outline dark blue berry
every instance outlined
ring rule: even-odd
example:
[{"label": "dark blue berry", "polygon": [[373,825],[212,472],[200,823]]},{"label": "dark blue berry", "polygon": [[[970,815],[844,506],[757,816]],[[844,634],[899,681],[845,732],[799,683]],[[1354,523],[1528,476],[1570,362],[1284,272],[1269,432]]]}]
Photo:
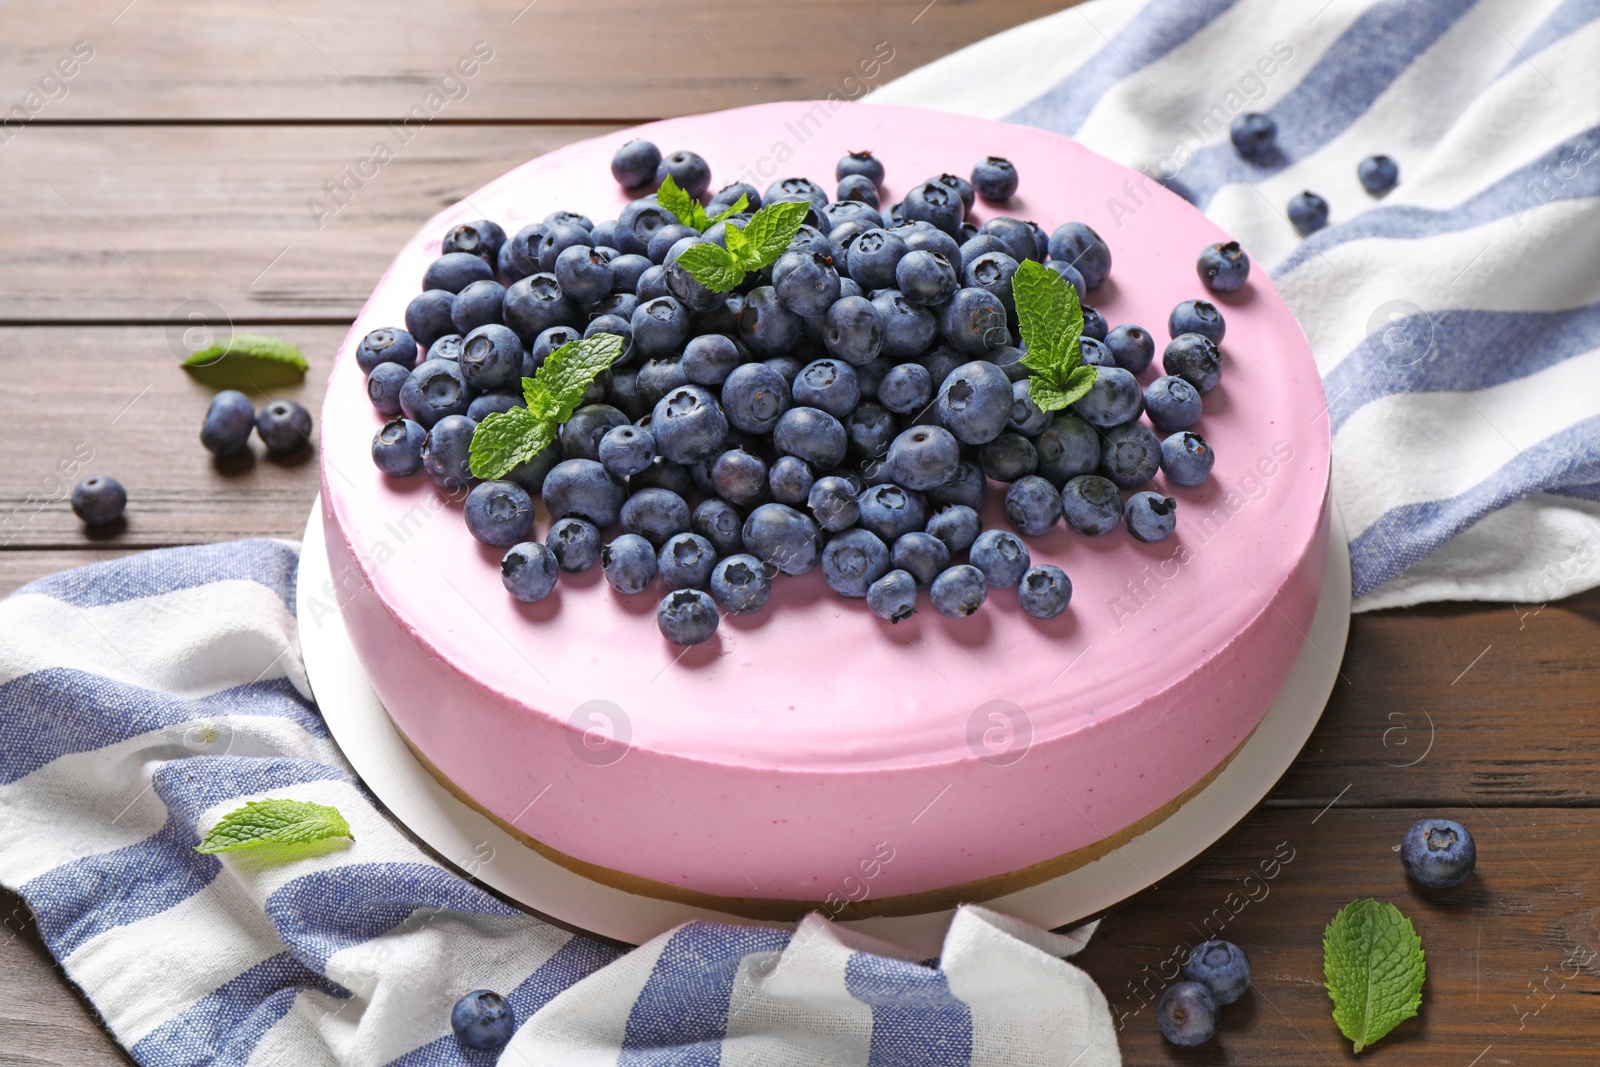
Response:
[{"label": "dark blue berry", "polygon": [[1071,478],[1096,471],[1099,466],[1102,448],[1100,432],[1094,427],[1076,416],[1058,414],[1054,416],[1037,440],[1038,464],[1036,472],[1056,485],[1063,485]]},{"label": "dark blue berry", "polygon": [[1192,427],[1202,415],[1202,403],[1199,391],[1182,378],[1168,375],[1156,379],[1145,389],[1145,405],[1147,416],[1156,430],[1163,434],[1169,434]]},{"label": "dark blue berry", "polygon": [[1408,876],[1422,885],[1431,888],[1450,888],[1466,880],[1475,870],[1477,856],[1475,842],[1470,832],[1458,822],[1441,818],[1427,818],[1414,823],[1406,832],[1401,843],[1400,853],[1403,866]]},{"label": "dark blue berry", "polygon": [[1116,358],[1106,343],[1083,335],[1079,340],[1080,355],[1084,364],[1088,366],[1101,367],[1113,367],[1117,366]]},{"label": "dark blue berry", "polygon": [[901,216],[908,220],[929,222],[950,235],[957,236],[961,233],[961,225],[965,215],[966,207],[960,192],[937,180],[930,180],[911,189],[901,203]]},{"label": "dark blue berry", "polygon": [[643,140],[632,140],[621,146],[614,155],[611,162],[611,172],[617,183],[627,190],[647,186],[654,181],[657,169],[662,160],[661,152],[653,143]]},{"label": "dark blue berry", "polygon": [[1078,533],[1093,536],[1109,533],[1121,523],[1124,509],[1124,501],[1116,485],[1108,479],[1097,475],[1085,474],[1069,479],[1062,491],[1062,513],[1066,524]]},{"label": "dark blue berry", "polygon": [[1055,618],[1062,614],[1070,602],[1072,591],[1072,584],[1066,573],[1056,566],[1049,564],[1039,564],[1031,567],[1023,574],[1018,586],[1018,596],[1019,604],[1027,614],[1034,618],[1045,619]]},{"label": "dark blue berry", "polygon": [[716,497],[709,497],[698,504],[692,513],[690,526],[692,531],[706,538],[721,556],[727,556],[741,552],[744,548],[742,533],[743,518],[732,505]]},{"label": "dark blue berry", "polygon": [[847,362],[831,359],[821,359],[808,364],[801,369],[791,387],[792,396],[796,405],[816,408],[827,412],[838,419],[842,419],[855,409],[861,398],[859,385],[855,369]]},{"label": "dark blue berry", "polygon": [[916,612],[918,581],[906,570],[893,570],[880,578],[869,587],[866,598],[870,610],[881,619],[894,623],[902,621]]},{"label": "dark blue berry", "polygon": [[1124,489],[1132,489],[1150,480],[1161,466],[1162,448],[1160,439],[1144,423],[1130,422],[1110,428],[1104,431],[1100,467],[1100,473]]},{"label": "dark blue berry", "polygon": [[117,480],[108,477],[94,476],[82,481],[75,486],[71,495],[71,507],[76,516],[85,524],[91,526],[109,525],[121,518],[127,502],[126,490]]},{"label": "dark blue berry", "polygon": [[622,411],[608,404],[588,404],[577,409],[560,430],[560,439],[565,457],[569,459],[599,459],[599,446],[601,441],[611,430],[629,425],[628,419]]},{"label": "dark blue berry", "polygon": [[514,546],[506,552],[501,564],[502,583],[515,599],[524,602],[537,602],[546,598],[554,589],[557,583],[559,571],[555,557],[544,545],[536,542],[525,542]]},{"label": "dark blue berry", "polygon": [[891,482],[870,486],[858,496],[859,524],[876,534],[887,543],[891,543],[906,533],[922,529],[926,521],[926,507],[919,495]]},{"label": "dark blue berry", "polygon": [[517,393],[506,391],[481,394],[473,399],[468,408],[467,417],[476,422],[482,422],[489,414],[506,412],[514,408],[525,407],[525,398]]},{"label": "dark blue berry", "polygon": [[489,220],[475,220],[456,225],[441,240],[441,253],[461,252],[477,255],[492,265],[497,262],[500,251],[506,240],[505,230],[499,225]]},{"label": "dark blue berry", "polygon": [[1081,222],[1068,222],[1057,228],[1050,237],[1048,247],[1050,259],[1068,263],[1079,272],[1088,290],[1096,289],[1109,277],[1112,263],[1109,247],[1093,229]]},{"label": "dark blue berry", "polygon": [[1109,331],[1103,343],[1110,351],[1116,365],[1135,374],[1140,374],[1148,367],[1154,357],[1155,343],[1150,333],[1138,325],[1124,323]]},{"label": "dark blue berry", "polygon": [[932,397],[933,381],[926,367],[916,363],[902,363],[889,370],[878,386],[876,393],[877,402],[888,411],[898,414],[908,414],[920,411],[926,407]]},{"label": "dark blue berry", "polygon": [[900,433],[889,446],[887,457],[891,478],[906,488],[919,491],[933,488],[948,480],[955,472],[961,460],[960,442],[949,431],[937,426],[915,426]]},{"label": "dark blue berry", "polygon": [[791,392],[788,384],[777,370],[760,363],[747,363],[735,367],[723,382],[721,393],[721,403],[728,421],[734,428],[748,433],[761,434],[771,433],[781,415],[791,407]]},{"label": "dark blue berry", "polygon": [[455,329],[465,335],[482,325],[502,323],[505,288],[493,280],[472,282],[458,293],[452,303],[451,319]]},{"label": "dark blue berry", "polygon": [[654,406],[650,426],[660,454],[672,462],[686,463],[709,458],[723,450],[729,427],[729,422],[716,398],[701,386],[681,385],[667,393]]},{"label": "dark blue berry", "polygon": [[784,254],[774,263],[772,271],[773,287],[778,299],[785,308],[797,315],[809,317],[823,315],[840,296],[840,278],[831,259],[821,253],[792,251]]},{"label": "dark blue berry", "polygon": [[858,497],[860,490],[848,480],[842,477],[831,475],[816,479],[808,493],[806,505],[823,531],[837,532],[847,529],[855,524],[859,516]]},{"label": "dark blue berry", "polygon": [[865,598],[869,586],[890,569],[890,553],[882,539],[865,529],[855,528],[844,532],[832,538],[822,552],[821,567],[824,579],[830,588],[841,595],[853,598]]},{"label": "dark blue berry", "polygon": [[902,535],[894,541],[891,552],[891,567],[909,573],[919,586],[929,586],[937,575],[950,564],[951,554],[949,547],[936,535],[922,531],[912,531]]},{"label": "dark blue berry", "polygon": [[987,596],[988,586],[983,574],[976,566],[960,564],[948,568],[935,578],[930,590],[931,600],[936,611],[949,618],[960,618],[970,616],[980,609]]},{"label": "dark blue berry", "polygon": [[519,336],[504,325],[489,324],[475,328],[464,338],[459,365],[460,373],[468,386],[480,391],[508,390],[519,386],[522,378],[524,351]]},{"label": "dark blue berry", "polygon": [[514,1034],[516,1026],[511,1006],[498,994],[488,990],[476,990],[460,998],[453,1007],[451,1014],[451,1025],[459,1041],[464,1047],[475,1050],[496,1052],[504,1048]]},{"label": "dark blue berry", "polygon": [[1224,338],[1226,325],[1222,315],[1213,303],[1202,300],[1189,300],[1175,306],[1168,320],[1169,336],[1174,338],[1185,333],[1195,333],[1206,337],[1219,346]]},{"label": "dark blue berry", "polygon": [[455,294],[460,292],[473,282],[484,280],[492,280],[494,271],[490,264],[477,255],[461,252],[453,252],[442,255],[432,262],[424,272],[422,287],[424,291],[440,290]]},{"label": "dark blue berry", "polygon": [[1392,158],[1381,154],[1365,158],[1358,166],[1358,177],[1364,189],[1371,194],[1380,195],[1392,189],[1398,183],[1398,166]]},{"label": "dark blue berry", "polygon": [[1160,1029],[1168,1041],[1181,1047],[1197,1046],[1211,1040],[1216,1030],[1217,1005],[1211,991],[1202,982],[1182,981],[1168,987],[1160,999],[1157,1016]]},{"label": "dark blue berry", "polygon": [[865,177],[875,185],[881,185],[886,174],[882,162],[876,158],[870,150],[851,151],[839,160],[836,166],[835,175],[836,179],[841,181],[850,175],[859,175]]},{"label": "dark blue berry", "polygon": [[436,289],[421,293],[408,304],[404,317],[407,332],[414,338],[417,344],[424,347],[431,346],[438,338],[454,333],[455,329],[451,316],[454,297],[452,292]]},{"label": "dark blue berry", "polygon": [[669,296],[657,296],[638,305],[632,314],[630,323],[635,349],[646,358],[666,355],[677,356],[691,333],[691,316],[689,310],[676,298]]},{"label": "dark blue berry", "polygon": [[980,288],[964,288],[959,290],[940,311],[939,330],[946,343],[959,354],[970,357],[983,355],[990,350],[1011,343],[1007,311],[1001,300],[992,293]]},{"label": "dark blue berry", "polygon": [[847,174],[838,179],[836,198],[837,202],[857,202],[865,204],[875,209],[880,206],[880,195],[876,184],[867,176],[860,174]]},{"label": "dark blue berry", "polygon": [[430,428],[441,419],[450,415],[464,415],[470,404],[470,392],[459,364],[451,360],[426,360],[409,374],[398,395],[400,408],[408,418]]},{"label": "dark blue berry", "polygon": [[1327,223],[1329,215],[1329,203],[1322,197],[1308,190],[1295,195],[1288,203],[1287,213],[1290,221],[1300,235],[1307,236],[1323,228]]},{"label": "dark blue berry", "polygon": [[620,425],[607,430],[601,439],[597,451],[597,457],[608,472],[617,477],[624,478],[637,474],[649,467],[656,457],[656,448],[653,436],[647,428],[631,425]]},{"label": "dark blue berry", "polygon": [[1007,588],[1016,586],[1031,563],[1027,548],[1017,536],[1009,531],[991,529],[981,532],[969,549],[969,559],[972,565],[982,572],[988,586]]},{"label": "dark blue berry", "polygon": [[1143,410],[1143,393],[1134,374],[1117,367],[1097,368],[1096,379],[1088,393],[1073,405],[1072,410],[1074,414],[1094,426],[1105,428],[1122,424],[1137,418]]},{"label": "dark blue berry", "polygon": [[894,283],[907,299],[916,304],[924,306],[939,305],[949,299],[960,287],[961,283],[953,266],[945,255],[925,250],[910,250],[902,257],[896,267]]},{"label": "dark blue berry", "polygon": [[293,454],[311,443],[312,419],[308,410],[296,401],[281,399],[269,402],[256,414],[256,432],[270,453],[281,455]]},{"label": "dark blue berry", "polygon": [[999,239],[1004,246],[1004,253],[1019,264],[1024,260],[1037,258],[1037,248],[1034,231],[1029,224],[1021,220],[1006,216],[998,216],[985,222],[978,232]]},{"label": "dark blue berry", "polygon": [[1052,413],[1042,410],[1032,398],[1031,379],[1012,382],[1012,405],[1007,427],[1011,431],[1030,437],[1038,436],[1048,427],[1052,419]]},{"label": "dark blue berry", "polygon": [[392,477],[407,477],[415,474],[422,469],[422,449],[428,433],[420,424],[408,419],[393,418],[384,424],[374,435],[371,452],[374,463],[381,472]]},{"label": "dark blue berry", "polygon": [[1107,324],[1099,312],[1093,306],[1086,305],[1082,306],[1083,319],[1082,336],[1103,341],[1108,334]]},{"label": "dark blue berry", "polygon": [[1250,986],[1251,969],[1247,956],[1236,944],[1223,940],[1209,940],[1195,947],[1190,953],[1184,964],[1183,972],[1186,978],[1207,986],[1218,1006],[1236,1002]]},{"label": "dark blue berry", "polygon": [[711,462],[710,475],[718,495],[736,505],[750,505],[764,498],[767,492],[767,465],[761,458],[742,449],[731,449],[720,454]]},{"label": "dark blue berry", "polygon": [[642,536],[652,545],[659,548],[675,535],[691,531],[691,512],[682,495],[665,488],[647,487],[636,491],[622,504],[619,515],[620,524],[626,532]]},{"label": "dark blue berry", "polygon": [[820,531],[812,519],[787,505],[768,502],[754,509],[746,520],[742,532],[745,550],[776,567],[784,574],[793,575],[804,573],[816,566],[819,555]]},{"label": "dark blue berry", "polygon": [[1162,357],[1164,374],[1182,378],[1202,394],[1209,392],[1219,383],[1223,370],[1222,356],[1215,342],[1202,334],[1181,334],[1172,339],[1166,347]]},{"label": "dark blue berry", "polygon": [[1275,154],[1276,146],[1277,123],[1271,116],[1260,113],[1243,113],[1234,117],[1230,126],[1230,137],[1237,152],[1244,159],[1254,161],[1265,161]]},{"label": "dark blue berry", "polygon": [[687,381],[708,387],[720,387],[734,370],[743,362],[743,355],[736,342],[724,335],[712,333],[693,337],[685,347],[680,361]]},{"label": "dark blue berry", "polygon": [[620,593],[631,595],[642,592],[655,579],[657,572],[657,551],[648,540],[638,534],[624,533],[602,548],[600,560],[603,572],[609,584]]},{"label": "dark blue berry", "polygon": [[1137,540],[1148,543],[1164,541],[1174,532],[1176,521],[1176,500],[1148,490],[1131,494],[1125,505],[1124,522],[1131,535]]},{"label": "dark blue berry", "polygon": [[980,446],[978,450],[978,464],[986,478],[1005,483],[1012,483],[1037,471],[1038,458],[1036,446],[1025,437],[1017,433],[1007,432]]},{"label": "dark blue berry", "polygon": [[1061,516],[1061,496],[1049,481],[1036,475],[1027,475],[1013,482],[1007,490],[1004,505],[1006,518],[1013,528],[1025,536],[1034,537],[1042,536],[1057,525]]},{"label": "dark blue berry", "polygon": [[542,487],[542,499],[551,516],[557,519],[572,516],[583,518],[603,529],[617,523],[626,493],[622,485],[598,461],[586,459],[568,459],[556,464],[545,477]]},{"label": "dark blue berry", "polygon": [[801,319],[783,305],[772,286],[762,286],[748,293],[739,314],[739,337],[752,353],[760,357],[784,355],[793,350],[801,336]]},{"label": "dark blue berry", "polygon": [[1249,257],[1235,240],[1215,244],[1206,248],[1201,254],[1197,262],[1197,272],[1203,283],[1214,292],[1224,293],[1236,291],[1244,285],[1248,278],[1250,266]]},{"label": "dark blue berry", "polygon": [[714,635],[720,621],[716,605],[709,593],[696,588],[684,588],[671,591],[662,599],[657,612],[658,627],[664,638],[676,645],[690,646],[702,643]]},{"label": "dark blue berry", "polygon": [[575,309],[563,292],[553,274],[537,273],[516,282],[507,289],[504,300],[503,313],[504,324],[512,329],[525,344],[531,345],[542,332],[553,326],[565,325],[572,319]]},{"label": "dark blue berry", "polygon": [[[215,395],[209,407],[200,432],[201,443],[219,459],[233,455],[246,448],[251,432],[255,429],[256,417],[249,398],[237,390],[224,390]],[[402,383],[410,374],[396,364],[379,364],[393,369],[380,376],[387,381],[380,390],[384,402],[380,404],[378,396],[373,396],[373,403],[384,415],[398,414],[398,385],[392,381],[397,374]],[[373,391],[369,378],[369,397]]]},{"label": "dark blue berry", "polygon": [[477,424],[464,414],[451,414],[440,419],[429,429],[422,448],[423,469],[436,486],[451,492],[463,491],[474,482],[470,469],[470,445]]},{"label": "dark blue berry", "polygon": [[884,340],[884,328],[881,314],[872,302],[860,296],[843,296],[828,308],[824,316],[823,329],[823,341],[830,355],[856,366],[864,365],[878,356],[882,349]]},{"label": "dark blue berry", "polygon": [[573,573],[580,573],[588,570],[599,562],[601,551],[601,536],[598,528],[586,520],[573,515],[558,520],[552,525],[546,540],[546,546],[554,557],[561,570]]},{"label": "dark blue berry", "polygon": [[709,583],[711,595],[722,609],[731,614],[743,614],[759,610],[769,598],[772,586],[769,566],[754,556],[742,553],[722,558],[713,569]]},{"label": "dark blue berry", "polygon": [[898,263],[911,251],[900,235],[888,229],[878,228],[865,231],[851,243],[846,255],[846,268],[850,277],[866,291],[895,287]]},{"label": "dark blue berry", "polygon": [[937,504],[963,505],[974,509],[981,508],[987,496],[987,480],[977,465],[964,460],[949,480],[928,491],[929,500]]},{"label": "dark blue berry", "polygon": [[478,541],[498,547],[509,547],[527,539],[534,525],[534,508],[529,494],[518,485],[508,481],[485,481],[473,488],[465,501],[464,516],[469,531]]},{"label": "dark blue berry", "polygon": [[1003,432],[1010,417],[1012,402],[1012,385],[1004,372],[991,363],[979,360],[958,366],[941,384],[937,401],[937,412],[940,421],[963,443],[978,444],[992,440]]},{"label": "dark blue berry", "polygon": [[926,521],[926,531],[943,542],[952,556],[967,551],[981,532],[981,520],[976,510],[968,505],[952,504],[943,507]]},{"label": "dark blue berry", "polygon": [[595,302],[612,290],[615,280],[611,264],[603,254],[592,248],[580,245],[575,245],[565,249],[556,257],[553,272],[566,297],[576,302],[586,304]]},{"label": "dark blue berry", "polygon": [[658,573],[668,589],[703,588],[708,584],[712,569],[717,561],[717,553],[708,539],[691,532],[680,532],[668,538],[659,551],[657,562]]},{"label": "dark blue berry", "polygon": [[971,183],[977,194],[987,201],[999,203],[1009,200],[1015,193],[1018,186],[1018,173],[1010,161],[1000,157],[990,156],[975,165],[972,172]]},{"label": "dark blue berry", "polygon": [[409,369],[415,364],[418,353],[416,342],[407,331],[394,328],[385,327],[368,332],[358,345],[356,352],[357,365],[368,374],[381,363],[395,363]]},{"label": "dark blue berry", "polygon": [[655,177],[658,184],[670,173],[675,183],[691,197],[697,199],[703,197],[710,187],[711,171],[708,163],[700,156],[692,151],[678,150],[664,156],[657,168]]},{"label": "dark blue berry", "polygon": [[774,461],[768,472],[768,487],[772,497],[777,502],[797,506],[806,504],[815,479],[812,469],[806,462],[795,456],[781,456]]},{"label": "dark blue berry", "polygon": [[773,444],[779,455],[796,455],[818,469],[828,469],[838,465],[845,457],[848,441],[845,429],[838,419],[822,410],[808,407],[795,407],[787,410],[779,417],[773,429]]}]

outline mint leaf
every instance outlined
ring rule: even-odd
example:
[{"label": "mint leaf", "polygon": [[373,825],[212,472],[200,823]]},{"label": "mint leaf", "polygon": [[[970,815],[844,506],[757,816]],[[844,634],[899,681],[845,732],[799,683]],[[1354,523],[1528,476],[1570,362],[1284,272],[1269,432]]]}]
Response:
[{"label": "mint leaf", "polygon": [[1339,911],[1324,932],[1324,969],[1327,988],[1334,1005],[1333,1018],[1343,1034],[1353,1042],[1356,1054],[1384,1036],[1400,1023],[1417,1014],[1426,973],[1425,954],[1413,925],[1394,905],[1367,898],[1350,903]]},{"label": "mint leaf", "polygon": [[542,418],[526,408],[512,408],[507,411],[488,414],[474,431],[469,450],[469,467],[473,476],[485,479],[499,479],[521,464],[532,460],[555,440],[558,426],[553,420]]},{"label": "mint leaf", "polygon": [[588,387],[623,354],[623,338],[603,333],[564,344],[548,357],[533,377],[522,379],[526,406],[488,415],[475,429],[469,451],[469,469],[476,478],[500,479],[518,465],[533,460],[556,440],[559,428],[581,404]]},{"label": "mint leaf", "polygon": [[770,265],[788,249],[811,208],[810,201],[785,201],[765,206],[753,216],[740,235],[750,248],[741,265],[747,270],[758,270]]},{"label": "mint leaf", "polygon": [[524,379],[524,391],[530,410],[540,411],[529,392],[536,387],[542,387],[554,400],[552,419],[557,423],[564,423],[578,407],[590,385],[622,355],[624,344],[620,335],[599,333],[591,337],[568,342],[549,355],[532,379]]},{"label": "mint leaf", "polygon": [[241,333],[189,355],[180,365],[200,382],[219,388],[246,388],[296,384],[303,380],[308,364],[297,346],[290,342],[269,336]]},{"label": "mint leaf", "polygon": [[[713,243],[707,242],[686,248],[675,262],[703,286],[715,292],[729,292],[743,280],[746,273],[733,253]],[[730,246],[734,244],[738,228],[730,224],[727,229]]]},{"label": "mint leaf", "polygon": [[224,816],[205,836],[195,850],[208,855],[272,845],[297,846],[337,837],[353,838],[349,825],[336,808],[309,802],[286,799],[271,799],[250,802]]},{"label": "mint leaf", "polygon": [[703,233],[711,224],[702,205],[678,185],[669,173],[657,191],[657,199],[661,206],[676,216],[680,223]]},{"label": "mint leaf", "polygon": [[1034,261],[1026,260],[1019,265],[1012,282],[1020,329],[1026,352],[1021,362],[1031,372],[1030,397],[1045,411],[1061,410],[1080,399],[1091,389],[1097,377],[1096,369],[1083,363],[1080,345],[1083,317],[1081,303],[1073,286],[1054,271]]},{"label": "mint leaf", "polygon": [[747,195],[741,194],[739,198],[729,207],[709,220],[711,225],[725,220],[746,210],[749,202]]},{"label": "mint leaf", "polygon": [[738,225],[730,223],[724,230],[724,239],[725,247],[731,258],[732,265],[743,273],[744,269],[741,265],[751,256],[751,246],[743,231]]}]

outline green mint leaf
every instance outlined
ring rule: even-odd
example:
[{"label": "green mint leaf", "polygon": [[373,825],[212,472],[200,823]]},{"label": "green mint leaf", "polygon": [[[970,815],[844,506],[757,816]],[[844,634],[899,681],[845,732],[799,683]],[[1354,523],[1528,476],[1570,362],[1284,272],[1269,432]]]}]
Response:
[{"label": "green mint leaf", "polygon": [[277,386],[300,383],[309,365],[296,345],[281,339],[267,336],[241,333],[192,354],[180,365],[197,380],[216,388],[243,388]]},{"label": "green mint leaf", "polygon": [[[687,247],[676,261],[688,274],[707,288],[716,292],[728,292],[738,285],[744,278],[746,271],[732,252],[713,243],[708,242]],[[739,233],[738,228],[730,224],[727,228],[728,240],[731,247],[738,239],[734,235]]]},{"label": "green mint leaf", "polygon": [[[1070,357],[1076,360],[1078,353],[1069,351],[1066,344],[1076,293],[1071,284],[1054,271],[1031,260],[1024,260],[1012,278],[1012,288],[1021,334],[1029,355],[1043,367],[1062,364]],[[1081,332],[1081,308],[1078,308],[1078,324]]]},{"label": "green mint leaf", "polygon": [[557,425],[552,419],[542,418],[526,408],[513,408],[505,411],[488,414],[474,431],[469,452],[469,468],[475,477],[492,480],[502,478],[514,468],[535,458],[556,439]]},{"label": "green mint leaf", "polygon": [[1390,1032],[1396,1025],[1417,1014],[1426,973],[1425,954],[1413,924],[1394,905],[1369,899],[1354,901],[1340,910],[1324,931],[1324,967],[1326,986],[1334,1005],[1333,1019],[1358,1053]]},{"label": "green mint leaf", "polygon": [[1041,410],[1048,412],[1063,410],[1076,400],[1067,391],[1052,384],[1042,377],[1034,376],[1030,381],[1030,397]]},{"label": "green mint leaf", "polygon": [[740,264],[747,270],[758,270],[770,265],[788,249],[811,208],[809,201],[786,201],[763,206],[743,229],[742,237],[749,246]]},{"label": "green mint leaf", "polygon": [[746,210],[748,206],[748,197],[742,193],[736,202],[731,206],[710,219],[710,225],[720,222]]},{"label": "green mint leaf", "polygon": [[[530,411],[563,424],[578,407],[590,385],[623,354],[624,340],[616,334],[599,333],[594,336],[566,343],[552,353],[538,369],[533,379],[524,379],[524,392]],[[529,380],[546,389],[553,401],[553,411],[546,413],[530,393]]]},{"label": "green mint leaf", "polygon": [[1098,372],[1096,367],[1081,364],[1070,372],[1061,392],[1067,397],[1066,404],[1072,404],[1083,398],[1090,390],[1097,379]]},{"label": "green mint leaf", "polygon": [[732,259],[734,266],[741,270],[745,269],[741,266],[751,255],[751,246],[742,228],[736,224],[731,223],[724,229],[724,241],[726,249]]},{"label": "green mint leaf", "polygon": [[657,198],[661,206],[676,216],[680,223],[702,233],[711,223],[700,203],[680,188],[669,173],[657,191]]},{"label": "green mint leaf", "polygon": [[275,845],[296,846],[339,837],[353,838],[349,825],[336,808],[309,802],[286,799],[271,799],[250,802],[224,816],[205,836],[195,851],[211,854]]}]

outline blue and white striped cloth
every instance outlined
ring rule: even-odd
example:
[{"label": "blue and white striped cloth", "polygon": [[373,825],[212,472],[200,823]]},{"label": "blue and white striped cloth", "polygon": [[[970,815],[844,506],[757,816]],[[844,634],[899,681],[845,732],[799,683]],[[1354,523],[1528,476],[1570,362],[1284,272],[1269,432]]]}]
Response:
[{"label": "blue and white striped cloth", "polygon": [[[1052,129],[1165,182],[1239,239],[1301,317],[1324,378],[1334,443],[1334,483],[1351,543],[1356,611],[1449,598],[1544,602],[1600,582],[1600,353],[1600,0],[1096,0],[985,40],[883,87],[868,100],[933,107]],[[1233,114],[1262,111],[1277,119],[1282,158],[1258,167],[1239,158],[1227,135]],[[1302,188],[1320,193],[1331,203],[1331,225],[1302,242],[1285,217],[1286,204]],[[1384,153],[1400,163],[1400,185],[1378,200],[1358,185],[1357,162]],[[1138,187],[1106,211],[1113,220],[1138,209]]]},{"label": "blue and white striped cloth", "polygon": [[[502,1064],[879,1065],[1114,1067],[1121,1062],[1107,1002],[1086,974],[1066,961],[1089,935],[1056,936],[977,908],[960,912],[935,967],[812,917],[796,931],[699,923],[679,928],[627,954],[527,916],[438,865],[393,824],[351,774],[308,695],[293,612],[297,549],[276,541],[251,541],[147,553],[38,580],[0,603],[0,881],[27,900],[46,944],[137,1061],[149,1067],[486,1064],[494,1056],[464,1053],[449,1030],[448,1009],[460,994],[484,986],[506,994],[522,1024]],[[286,862],[248,854],[201,855],[192,848],[219,818],[248,799],[290,797],[334,805],[350,820],[355,838]]]}]

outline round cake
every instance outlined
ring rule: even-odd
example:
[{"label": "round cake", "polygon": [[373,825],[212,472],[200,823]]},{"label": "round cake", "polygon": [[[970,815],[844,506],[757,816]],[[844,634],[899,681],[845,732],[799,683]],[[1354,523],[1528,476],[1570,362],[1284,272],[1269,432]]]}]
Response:
[{"label": "round cake", "polygon": [[[1215,775],[1263,719],[1301,651],[1323,581],[1329,521],[1329,430],[1318,372],[1299,325],[1259,268],[1236,293],[1210,294],[1195,271],[1198,254],[1228,237],[1185,202],[1147,178],[1048,132],[941,113],[829,101],[773,104],[655,123],[568,146],[511,171],[432,219],[395,259],[353,326],[333,367],[321,423],[322,501],[330,560],[344,621],[374,689],[417,756],[449,789],[544,853],[590,877],[637,892],[762,918],[792,918],[813,907],[851,916],[919,912],[1021,889],[1097,856],[1158,821]],[[1050,231],[1070,220],[1093,226],[1112,251],[1111,277],[1084,296],[1110,325],[1140,323],[1156,338],[1157,358],[1139,382],[1159,377],[1170,311],[1183,300],[1212,299],[1226,318],[1223,380],[1205,396],[1198,427],[1217,458],[1209,478],[1188,488],[1157,474],[1148,487],[1178,501],[1175,534],[1144,544],[1122,529],[1087,537],[1061,525],[1026,541],[1033,562],[1059,565],[1072,579],[1071,606],[1051,620],[1025,614],[1014,589],[993,589],[977,614],[947,619],[927,606],[897,624],[830,590],[819,571],[778,578],[762,610],[725,616],[709,642],[680,648],[657,629],[661,587],[625,596],[595,569],[561,576],[555,592],[537,604],[517,601],[502,586],[501,555],[468,532],[460,501],[421,476],[389,478],[373,466],[372,439],[386,419],[373,409],[355,350],[369,330],[399,326],[451,227],[485,218],[513,232],[560,209],[611,220],[633,199],[610,179],[612,154],[634,137],[703,155],[719,185],[809,176],[831,192],[837,160],[865,148],[883,162],[885,206],[925,179],[997,155],[1013,161],[1021,186],[1004,206],[978,202],[968,217],[1016,216]],[[982,510],[984,528],[1010,529],[994,484]],[[552,521],[541,506],[534,538],[542,541]]]}]

